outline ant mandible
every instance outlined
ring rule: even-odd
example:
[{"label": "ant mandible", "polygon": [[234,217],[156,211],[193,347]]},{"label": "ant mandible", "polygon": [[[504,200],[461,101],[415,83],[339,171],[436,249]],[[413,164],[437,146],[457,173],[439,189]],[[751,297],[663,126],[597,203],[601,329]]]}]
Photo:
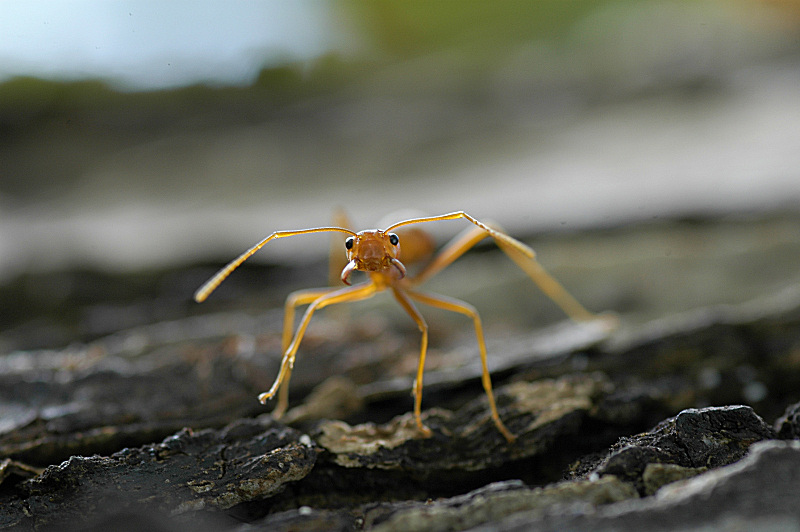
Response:
[{"label": "ant mandible", "polygon": [[[340,276],[346,287],[302,290],[291,293],[286,299],[282,343],[282,360],[278,375],[270,390],[258,396],[263,405],[280,390],[278,402],[272,416],[279,418],[288,407],[288,386],[299,345],[315,311],[334,304],[364,300],[388,288],[400,305],[416,323],[422,334],[417,372],[413,388],[415,422],[423,436],[431,436],[431,431],[421,420],[423,376],[428,340],[428,327],[415,302],[466,315],[473,321],[482,363],[482,383],[487,396],[493,422],[501,434],[511,443],[516,438],[502,422],[497,410],[487,364],[487,355],[481,319],[473,306],[457,299],[420,292],[413,289],[446,267],[487,236],[492,237],[498,246],[555,302],[575,321],[591,320],[596,316],[586,310],[551,276],[539,264],[531,247],[479,221],[461,210],[442,215],[409,219],[395,223],[382,230],[376,229],[357,232],[341,227],[322,227],[274,232],[225,266],[198,289],[194,296],[196,302],[203,302],[231,272],[271,240],[310,233],[337,232],[348,234],[344,244],[348,261]],[[418,230],[392,231],[407,225],[455,219],[466,219],[475,226],[453,239],[430,263],[414,276],[406,276],[406,266],[401,261],[401,241],[407,240],[409,251],[425,245],[420,239],[430,237]],[[351,286],[350,277],[353,271],[367,272],[367,282]],[[304,305],[309,305],[293,335],[295,308]],[[406,263],[417,259],[412,251]]]}]

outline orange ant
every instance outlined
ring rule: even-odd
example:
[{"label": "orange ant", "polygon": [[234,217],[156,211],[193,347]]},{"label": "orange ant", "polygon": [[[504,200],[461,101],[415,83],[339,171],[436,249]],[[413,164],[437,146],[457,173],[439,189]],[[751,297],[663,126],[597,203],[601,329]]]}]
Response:
[{"label": "orange ant", "polygon": [[[291,293],[286,300],[282,344],[283,355],[278,375],[270,390],[258,396],[263,405],[280,390],[278,402],[272,414],[278,419],[288,407],[288,385],[299,345],[315,311],[334,304],[364,300],[383,290],[389,289],[400,305],[416,323],[422,335],[418,367],[413,389],[415,423],[425,437],[432,435],[430,429],[423,424],[421,417],[422,384],[428,339],[428,326],[413,302],[417,302],[469,316],[474,324],[482,366],[482,382],[489,404],[493,421],[500,433],[511,443],[515,438],[500,419],[492,390],[482,325],[477,311],[471,304],[452,298],[419,292],[413,288],[442,270],[487,236],[491,236],[499,247],[555,302],[573,319],[579,321],[593,319],[594,315],[583,307],[552,277],[539,265],[531,248],[506,234],[479,221],[463,211],[440,215],[409,219],[395,223],[382,230],[376,229],[357,232],[341,227],[322,227],[274,232],[231,262],[207,281],[194,295],[196,302],[203,302],[231,272],[271,240],[298,235],[322,232],[339,232],[348,235],[344,243],[348,262],[339,276],[347,287],[302,290]],[[454,239],[426,266],[416,275],[407,277],[405,264],[401,260],[401,240],[407,246],[403,256],[408,264],[425,256],[425,249],[432,246],[430,236],[415,227],[393,232],[401,226],[454,219],[466,219],[475,226]],[[354,271],[366,272],[369,281],[351,286],[349,278]],[[295,309],[302,305],[309,305],[293,335]]]}]

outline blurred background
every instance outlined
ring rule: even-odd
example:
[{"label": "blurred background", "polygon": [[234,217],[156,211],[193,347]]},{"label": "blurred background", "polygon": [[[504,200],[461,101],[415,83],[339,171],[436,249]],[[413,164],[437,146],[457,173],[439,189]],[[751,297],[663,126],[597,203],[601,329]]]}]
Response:
[{"label": "blurred background", "polygon": [[[598,308],[626,309],[639,292],[629,286],[646,258],[659,268],[637,288],[657,283],[673,296],[668,311],[745,299],[798,281],[796,215],[800,199],[800,2],[793,0],[719,0],[359,1],[53,1],[0,2],[0,350],[59,346],[129,326],[192,312],[188,297],[207,275],[273,230],[328,225],[335,207],[345,207],[358,229],[400,219],[399,211],[430,215],[463,209],[481,219],[495,219],[516,236],[533,240],[544,262]],[[329,246],[324,238],[285,240],[253,258],[253,267],[269,263],[271,280],[292,286],[292,267],[323,263]],[[735,254],[746,247],[751,259],[735,279],[752,281],[735,294],[716,295],[719,263],[741,263]],[[712,257],[700,272],[686,270],[691,249]],[[722,230],[697,226],[698,220],[724,220],[734,223]],[[570,248],[553,235],[590,235]],[[496,281],[508,272],[492,265],[483,278]],[[435,229],[445,238],[463,227],[443,224]],[[681,233],[661,232],[665,223],[682,224]],[[243,280],[266,284],[263,270]],[[482,290],[454,288],[447,293],[460,296]],[[765,254],[763,247],[782,249],[779,258]],[[778,270],[773,279],[760,280],[768,269]],[[689,296],[673,295],[682,284]]]}]

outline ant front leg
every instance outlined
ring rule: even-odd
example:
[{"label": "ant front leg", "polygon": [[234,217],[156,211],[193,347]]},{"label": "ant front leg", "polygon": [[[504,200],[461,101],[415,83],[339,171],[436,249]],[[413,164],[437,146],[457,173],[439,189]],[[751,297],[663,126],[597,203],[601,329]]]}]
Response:
[{"label": "ant front leg", "polygon": [[[282,407],[283,410],[275,412],[276,415],[281,415],[287,406],[281,401],[288,401],[288,385],[291,375],[297,351],[314,312],[327,306],[339,303],[357,301],[369,298],[376,292],[376,286],[372,283],[332,290],[328,289],[302,291],[297,294],[297,301],[306,301],[314,295],[319,296],[310,303],[303,316],[291,342],[284,349],[279,373],[269,391],[259,395],[259,401],[264,404],[275,395],[282,385],[286,391],[281,391],[281,397],[287,395],[285,399],[280,398],[276,410]],[[304,303],[291,304],[287,300],[286,315],[290,320],[284,322],[284,338],[288,338],[287,331],[291,331],[295,307]]]},{"label": "ant front leg", "polygon": [[392,290],[395,297],[399,303],[403,308],[416,323],[422,335],[421,339],[419,360],[417,373],[413,388],[414,404],[414,415],[417,426],[420,432],[426,437],[430,437],[432,433],[430,429],[424,425],[421,419],[421,406],[423,383],[423,375],[428,342],[428,326],[423,317],[409,298],[405,291],[393,285]]},{"label": "ant front leg", "polygon": [[500,418],[492,388],[490,373],[488,369],[487,352],[481,319],[476,309],[471,304],[452,298],[409,291],[408,296],[418,301],[431,306],[465,315],[473,320],[477,340],[479,348],[482,370],[482,383],[489,403],[492,419],[496,427],[509,443],[513,442],[516,438],[504,424]]},{"label": "ant front leg", "polygon": [[[296,291],[289,294],[285,303],[284,314],[281,352],[286,354],[293,336],[295,310],[299,306],[310,304],[315,300],[335,290],[334,288],[326,288],[322,289],[313,289]],[[283,383],[279,390],[278,401],[276,406],[272,412],[272,416],[276,419],[280,419],[288,407],[288,385],[291,375],[291,367],[289,367],[282,381]],[[262,394],[259,399],[263,404],[267,398]]]}]

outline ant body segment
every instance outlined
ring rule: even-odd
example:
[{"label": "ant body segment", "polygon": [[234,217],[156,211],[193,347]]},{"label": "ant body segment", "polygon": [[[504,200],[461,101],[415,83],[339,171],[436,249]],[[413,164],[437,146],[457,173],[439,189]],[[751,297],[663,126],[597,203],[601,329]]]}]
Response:
[{"label": "ant body segment", "polygon": [[[346,287],[302,290],[291,293],[285,303],[282,343],[282,360],[278,375],[269,391],[258,395],[262,405],[279,393],[278,402],[272,414],[278,419],[288,407],[288,386],[299,345],[315,311],[331,305],[364,300],[384,290],[390,290],[399,304],[414,321],[421,332],[420,354],[413,390],[415,423],[425,437],[432,433],[421,420],[422,383],[428,340],[428,325],[416,306],[415,302],[462,314],[473,320],[482,366],[482,383],[488,399],[492,420],[499,431],[510,443],[516,438],[502,422],[497,410],[487,363],[487,355],[481,320],[477,311],[472,305],[456,299],[417,291],[415,287],[442,270],[486,237],[492,237],[498,246],[555,302],[575,321],[593,320],[595,315],[586,310],[552,277],[539,265],[531,248],[506,234],[479,221],[463,211],[441,215],[408,219],[393,224],[386,228],[355,232],[349,229],[334,226],[274,232],[225,266],[198,289],[194,296],[196,302],[203,302],[231,272],[271,240],[305,234],[323,232],[339,232],[348,235],[344,243],[347,262],[339,277]],[[416,262],[433,245],[429,236],[417,228],[402,228],[408,225],[464,218],[475,226],[454,239],[416,275],[408,276],[402,257],[407,263]],[[350,276],[355,271],[366,272],[367,282],[350,285]],[[302,305],[308,306],[297,328],[293,331],[295,310]],[[401,253],[401,244],[405,246],[406,252]]]}]

